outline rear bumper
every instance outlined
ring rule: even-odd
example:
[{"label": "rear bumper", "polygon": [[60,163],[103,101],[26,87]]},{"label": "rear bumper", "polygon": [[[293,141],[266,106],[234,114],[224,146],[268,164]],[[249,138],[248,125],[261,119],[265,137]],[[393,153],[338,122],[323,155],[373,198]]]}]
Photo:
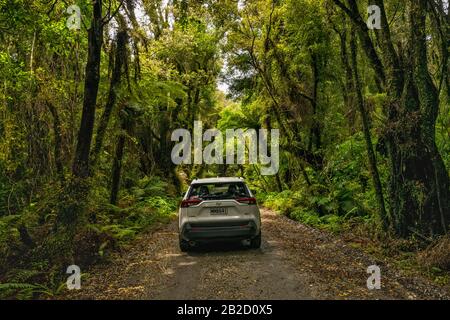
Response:
[{"label": "rear bumper", "polygon": [[237,223],[215,223],[207,222],[203,223],[199,222],[191,223],[185,223],[181,231],[182,238],[189,241],[204,240],[240,240],[252,238],[259,234],[259,231],[255,222],[251,220],[249,221],[244,221]]}]

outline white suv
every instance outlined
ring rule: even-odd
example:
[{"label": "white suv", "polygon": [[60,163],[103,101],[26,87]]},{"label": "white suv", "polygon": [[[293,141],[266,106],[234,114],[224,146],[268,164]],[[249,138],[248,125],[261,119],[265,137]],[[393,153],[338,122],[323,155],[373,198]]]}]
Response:
[{"label": "white suv", "polygon": [[182,201],[179,211],[179,243],[181,251],[186,251],[198,242],[210,240],[250,240],[250,248],[259,248],[261,244],[261,222],[259,209],[252,193],[242,178],[209,178],[194,180],[191,184]]}]

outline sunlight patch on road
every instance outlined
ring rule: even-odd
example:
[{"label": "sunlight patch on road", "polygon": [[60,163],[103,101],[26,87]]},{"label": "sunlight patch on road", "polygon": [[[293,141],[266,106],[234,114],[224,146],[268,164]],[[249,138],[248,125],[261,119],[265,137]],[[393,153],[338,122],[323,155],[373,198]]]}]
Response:
[{"label": "sunlight patch on road", "polygon": [[197,262],[195,261],[191,261],[193,262],[181,262],[177,265],[182,266],[188,266],[197,264]]},{"label": "sunlight patch on road", "polygon": [[164,270],[163,274],[166,275],[171,275],[175,273],[173,269],[172,268],[168,268]]},{"label": "sunlight patch on road", "polygon": [[173,257],[179,257],[183,255],[179,253],[168,253],[162,256],[166,258]]},{"label": "sunlight patch on road", "polygon": [[135,292],[144,292],[144,286],[137,286],[133,287],[123,287],[118,289],[119,294],[123,294]]}]

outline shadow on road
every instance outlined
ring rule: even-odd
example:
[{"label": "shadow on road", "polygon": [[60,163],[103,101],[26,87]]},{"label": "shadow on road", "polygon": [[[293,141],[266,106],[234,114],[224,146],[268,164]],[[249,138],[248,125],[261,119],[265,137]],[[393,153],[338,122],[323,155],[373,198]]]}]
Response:
[{"label": "shadow on road", "polygon": [[186,253],[190,256],[200,256],[206,253],[209,254],[213,253],[219,255],[223,253],[245,252],[254,253],[262,253],[261,249],[252,249],[241,241],[213,241],[211,242],[202,242],[198,243],[188,251],[190,252]]}]

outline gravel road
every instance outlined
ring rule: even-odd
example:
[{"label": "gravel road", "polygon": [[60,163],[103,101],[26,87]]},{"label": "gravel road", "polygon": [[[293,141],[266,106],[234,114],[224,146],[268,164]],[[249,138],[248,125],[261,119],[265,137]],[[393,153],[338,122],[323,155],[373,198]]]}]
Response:
[{"label": "gravel road", "polygon": [[[261,249],[257,250],[248,249],[238,244],[203,247],[193,252],[181,253],[178,246],[177,221],[174,221],[138,238],[128,249],[114,255],[109,263],[95,266],[88,271],[87,277],[82,279],[82,289],[68,294],[63,298],[70,299],[284,299],[450,299],[449,293],[424,279],[403,276],[392,267],[375,260],[358,249],[353,248],[336,236],[301,224],[266,209],[262,209],[262,227],[263,241]],[[380,290],[368,290],[366,283],[369,276],[366,271],[370,265],[380,265],[382,286]]]}]

